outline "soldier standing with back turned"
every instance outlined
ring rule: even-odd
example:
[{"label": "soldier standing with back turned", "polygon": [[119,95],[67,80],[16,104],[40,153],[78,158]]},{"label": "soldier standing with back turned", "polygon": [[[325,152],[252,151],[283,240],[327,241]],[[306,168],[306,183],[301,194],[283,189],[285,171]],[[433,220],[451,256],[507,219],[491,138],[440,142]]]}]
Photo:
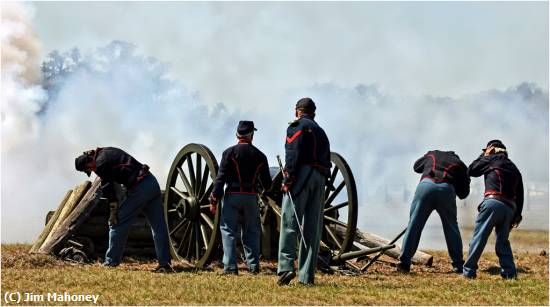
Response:
[{"label": "soldier standing with back turned", "polygon": [[[316,106],[311,98],[302,98],[297,102],[295,113],[297,119],[291,123],[287,130],[285,149],[285,158],[286,162],[283,173],[283,184],[282,189],[285,194],[283,198],[278,258],[278,285],[287,285],[296,275],[294,264],[296,257],[296,245],[299,232],[298,225],[294,212],[295,208],[300,224],[303,224],[304,242],[300,242],[298,261],[298,268],[299,282],[303,284],[313,284],[316,264],[322,231],[324,202],[324,189],[331,166],[329,141],[323,129],[314,121]],[[288,196],[290,192],[292,199]]]},{"label": "soldier standing with back turned", "polygon": [[[253,121],[239,121],[236,136],[238,140],[237,144],[228,148],[223,152],[219,170],[215,181],[213,190],[210,196],[211,211],[215,212],[218,202],[223,198],[222,204],[220,229],[222,234],[224,274],[238,274],[236,240],[238,233],[238,217],[242,216],[242,233],[241,238],[249,272],[253,274],[259,273],[260,269],[259,257],[260,253],[260,242],[261,230],[258,200],[259,184],[264,191],[271,188],[272,180],[269,173],[269,166],[266,156],[252,144],[255,129]],[[224,187],[227,183],[227,187],[224,194]]]}]

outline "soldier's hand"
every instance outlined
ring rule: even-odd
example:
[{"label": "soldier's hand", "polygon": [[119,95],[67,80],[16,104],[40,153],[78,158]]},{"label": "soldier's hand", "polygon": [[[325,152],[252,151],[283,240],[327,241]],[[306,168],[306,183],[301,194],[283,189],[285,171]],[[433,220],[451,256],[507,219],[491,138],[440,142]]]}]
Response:
[{"label": "soldier's hand", "polygon": [[494,146],[492,145],[488,147],[487,147],[484,153],[484,156],[486,156],[490,155],[494,148]]},{"label": "soldier's hand", "polygon": [[216,214],[217,208],[217,204],[213,203],[211,204],[210,205],[210,212],[214,215]]},{"label": "soldier's hand", "polygon": [[517,228],[522,220],[522,216],[521,215],[514,217],[514,219],[512,221],[511,227],[513,228]]},{"label": "soldier's hand", "polygon": [[288,193],[290,189],[290,185],[288,184],[283,184],[281,188],[281,189],[284,193]]}]

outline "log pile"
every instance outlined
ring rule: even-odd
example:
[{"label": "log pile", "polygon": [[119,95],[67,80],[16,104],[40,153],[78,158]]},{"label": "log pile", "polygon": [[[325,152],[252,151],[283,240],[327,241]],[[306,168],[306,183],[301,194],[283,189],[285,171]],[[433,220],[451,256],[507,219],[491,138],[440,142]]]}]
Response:
[{"label": "log pile", "polygon": [[[57,209],[48,214],[46,225],[41,233],[31,248],[29,253],[49,254],[59,256],[59,251],[68,246],[74,246],[83,250],[89,256],[95,256],[95,254],[102,254],[107,250],[109,229],[108,222],[109,211],[106,205],[100,203],[100,179],[96,179],[93,183],[86,181],[66,193]],[[151,231],[144,216],[140,214],[132,226],[128,238],[128,243],[125,250],[125,255],[151,256],[155,255]],[[78,246],[84,242],[84,246]]]},{"label": "log pile", "polygon": [[54,254],[59,249],[67,238],[71,236],[78,227],[88,218],[89,214],[95,207],[100,200],[96,193],[100,185],[100,180],[96,179],[93,183],[86,181],[78,186],[74,189],[67,192],[64,198],[35,243],[31,248],[31,253]]}]

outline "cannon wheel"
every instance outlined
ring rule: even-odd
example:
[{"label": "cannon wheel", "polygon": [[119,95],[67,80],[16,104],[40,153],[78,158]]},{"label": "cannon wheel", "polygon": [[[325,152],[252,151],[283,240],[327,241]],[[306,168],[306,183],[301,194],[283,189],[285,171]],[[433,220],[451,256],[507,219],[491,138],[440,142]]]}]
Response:
[{"label": "cannon wheel", "polygon": [[350,168],[346,161],[337,153],[331,152],[331,159],[332,165],[331,174],[327,181],[325,193],[323,228],[322,242],[332,250],[332,253],[337,255],[351,250],[355,238],[358,212],[357,193],[355,181]]},{"label": "cannon wheel", "polygon": [[213,188],[213,184],[218,170],[218,164],[213,154],[206,146],[199,144],[188,144],[180,150],[171,166],[164,195],[164,211],[168,228],[171,253],[174,258],[180,260],[185,259],[199,267],[203,267],[207,265],[218,249],[219,223],[220,210],[219,206],[215,215],[210,214],[208,198]]}]

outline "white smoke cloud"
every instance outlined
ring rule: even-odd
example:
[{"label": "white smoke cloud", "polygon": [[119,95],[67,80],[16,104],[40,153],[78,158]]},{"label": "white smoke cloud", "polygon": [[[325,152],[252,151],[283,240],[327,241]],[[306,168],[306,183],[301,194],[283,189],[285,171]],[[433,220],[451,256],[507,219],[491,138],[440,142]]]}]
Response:
[{"label": "white smoke cloud", "polygon": [[40,44],[30,25],[29,21],[32,16],[32,12],[20,3],[12,2],[2,2],[1,35],[2,53],[1,51],[2,65],[1,73],[2,79],[1,93],[2,109],[1,115],[2,135],[3,140],[2,146],[7,149],[36,137],[39,129],[35,115],[40,109],[45,100],[45,93],[37,83],[40,75],[39,58]]},{"label": "white smoke cloud", "polygon": [[[236,117],[221,104],[210,110],[204,105],[196,94],[187,90],[179,83],[166,77],[167,68],[156,60],[135,54],[132,44],[116,41],[104,47],[89,51],[82,55],[76,48],[66,53],[52,52],[43,66],[44,78],[43,83],[48,94],[47,101],[32,99],[16,101],[29,103],[35,107],[19,113],[11,112],[15,120],[32,122],[36,128],[30,141],[2,147],[2,198],[3,240],[16,241],[31,241],[42,228],[46,212],[55,208],[60,194],[86,178],[75,171],[73,161],[82,151],[100,146],[113,146],[124,148],[139,160],[149,165],[163,187],[165,183],[167,172],[178,150],[187,143],[204,142],[217,152],[233,142],[234,134],[225,132],[235,130]],[[21,80],[16,79],[12,97],[20,97],[26,91]],[[14,139],[25,136],[29,131],[9,131]],[[10,140],[3,137],[3,146]]]}]

